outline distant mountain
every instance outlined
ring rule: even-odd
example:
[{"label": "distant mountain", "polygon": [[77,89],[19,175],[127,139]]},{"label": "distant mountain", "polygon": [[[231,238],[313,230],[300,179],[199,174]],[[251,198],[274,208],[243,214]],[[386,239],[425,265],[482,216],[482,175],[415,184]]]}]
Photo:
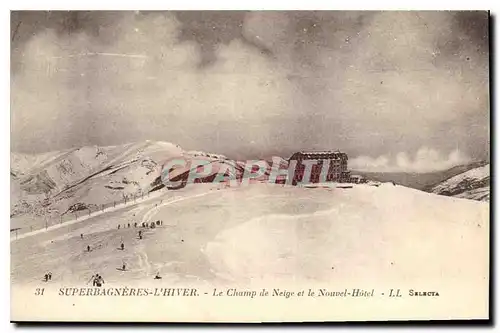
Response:
[{"label": "distant mountain", "polygon": [[26,154],[11,152],[11,161],[10,179],[11,187],[11,218],[18,218],[22,221],[50,216],[55,219],[62,215],[78,210],[96,209],[102,205],[120,201],[126,197],[131,198],[162,188],[161,177],[161,172],[164,162],[175,157],[181,157],[185,159],[205,159],[210,162],[226,159],[224,156],[200,152],[186,152],[177,145],[168,142],[147,141],[107,147],[90,146],[41,154]]},{"label": "distant mountain", "polygon": [[[121,201],[164,188],[161,176],[164,163],[173,158],[204,160],[210,165],[209,173],[204,181],[210,181],[222,170],[230,177],[241,178],[244,172],[244,162],[229,159],[223,155],[194,151],[185,151],[177,145],[167,142],[145,141],[115,146],[90,146],[40,154],[31,154],[11,153],[10,185],[11,189],[11,219],[23,224],[33,219],[47,218],[57,220],[61,216],[78,211],[96,210],[103,205]],[[381,173],[359,173],[369,179],[383,182],[392,181],[402,185],[441,194],[459,195],[459,191],[463,188],[466,196],[484,198],[479,185],[486,184],[486,180],[470,181],[466,184],[459,181],[455,187],[451,186],[436,187],[442,182],[471,169],[486,165],[476,164],[457,167],[442,172],[425,174]],[[191,167],[176,167],[173,173],[186,180]],[[266,180],[272,162],[268,160],[268,172],[261,178]],[[287,167],[287,160],[280,160],[281,167]]]},{"label": "distant mountain", "polygon": [[[98,210],[102,206],[142,196],[165,187],[161,175],[165,162],[174,158],[182,159],[187,161],[196,160],[205,162],[207,175],[201,182],[212,181],[219,173],[236,178],[241,178],[244,173],[244,162],[232,160],[223,155],[196,151],[185,151],[179,146],[171,143],[158,141],[146,141],[115,146],[90,146],[34,155],[11,152],[10,184],[11,188],[11,220],[14,224],[23,226],[31,220],[48,218],[53,221],[59,221],[59,217],[79,211],[85,212]],[[175,165],[170,174],[182,180],[187,180],[189,172],[193,167],[188,162],[185,167]]]},{"label": "distant mountain", "polygon": [[403,172],[365,172],[352,170],[352,174],[358,174],[363,176],[367,179],[382,182],[394,182],[401,185],[430,192],[433,187],[450,178],[472,169],[489,164],[485,161],[479,161],[457,166],[445,170],[425,173]]},{"label": "distant mountain", "polygon": [[430,192],[437,194],[456,197],[482,201],[489,201],[490,193],[490,164],[486,164],[472,169],[452,177],[432,187]]}]

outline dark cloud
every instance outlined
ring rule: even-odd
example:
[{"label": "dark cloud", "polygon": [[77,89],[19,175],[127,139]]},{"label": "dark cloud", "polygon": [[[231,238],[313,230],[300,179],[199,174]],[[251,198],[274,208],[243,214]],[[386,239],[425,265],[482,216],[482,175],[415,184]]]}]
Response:
[{"label": "dark cloud", "polygon": [[216,49],[219,45],[226,45],[235,39],[242,37],[242,29],[244,20],[245,12],[233,11],[226,12],[210,11],[199,12],[194,11],[192,12],[175,12],[176,16],[181,23],[180,36],[180,40],[189,40],[197,42],[200,46],[202,53],[201,67],[210,64],[216,61],[216,57],[215,53]]},{"label": "dark cloud", "polygon": [[461,29],[466,35],[470,37],[473,42],[477,44],[479,51],[483,54],[488,54],[489,32],[489,13],[485,11],[465,11],[454,13],[455,22],[459,29]]},{"label": "dark cloud", "polygon": [[262,55],[272,56],[270,49],[246,39],[243,33],[243,27],[247,11],[189,11],[187,12],[175,12],[176,18],[180,21],[181,25],[179,36],[179,40],[196,41],[201,48],[201,58],[200,67],[211,65],[217,60],[216,55],[217,48],[222,45],[227,45],[236,39],[240,40],[249,46],[258,49]]}]

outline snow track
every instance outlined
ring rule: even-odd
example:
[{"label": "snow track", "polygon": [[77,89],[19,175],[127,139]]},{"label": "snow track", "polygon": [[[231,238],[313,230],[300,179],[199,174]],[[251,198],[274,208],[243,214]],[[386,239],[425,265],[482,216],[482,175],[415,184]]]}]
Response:
[{"label": "snow track", "polygon": [[145,223],[152,222],[151,217],[155,215],[159,210],[162,207],[178,202],[203,196],[213,193],[217,193],[212,191],[210,192],[204,192],[196,195],[178,198],[173,198],[173,200],[170,200],[163,203],[152,208],[148,211],[146,213],[143,217],[141,223]]},{"label": "snow track", "polygon": [[73,224],[81,222],[105,214],[118,211],[122,209],[127,208],[156,199],[160,197],[166,193],[164,192],[153,193],[147,197],[143,199],[137,199],[134,201],[130,201],[126,203],[117,204],[116,207],[107,208],[102,211],[98,211],[82,217],[72,220],[67,221],[63,223],[52,225],[45,229],[40,229],[18,235],[17,237],[11,235],[11,242],[20,239],[47,232],[54,230]]},{"label": "snow track", "polygon": [[[149,196],[143,199],[139,199],[126,203],[119,204],[115,207],[108,208],[103,211],[99,211],[86,216],[59,224],[52,225],[45,229],[39,229],[16,236],[11,236],[11,242],[24,238],[58,229],[70,225],[94,218],[104,214],[119,211],[119,210],[132,207],[136,205],[157,199],[166,193],[162,191],[158,191],[157,193],[153,193]],[[154,207],[147,211],[144,216],[141,223],[144,222],[151,222],[150,219],[160,208],[170,204],[207,195],[213,193],[218,193],[214,191],[209,191],[194,195],[183,197],[173,197]]]}]

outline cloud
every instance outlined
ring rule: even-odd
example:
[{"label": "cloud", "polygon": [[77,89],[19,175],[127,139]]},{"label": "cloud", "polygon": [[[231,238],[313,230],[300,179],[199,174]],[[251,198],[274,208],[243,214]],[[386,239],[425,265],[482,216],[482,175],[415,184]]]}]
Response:
[{"label": "cloud", "polygon": [[12,80],[12,133],[13,149],[43,151],[92,144],[107,145],[148,139],[170,141],[189,149],[197,149],[234,154],[244,154],[246,148],[268,150],[290,141],[291,136],[282,136],[276,140],[269,139],[273,132],[285,125],[289,131],[293,130],[294,119],[285,119],[282,111],[295,107],[288,96],[293,95],[293,85],[289,83],[282,68],[256,49],[238,40],[219,46],[215,51],[217,62],[200,70],[201,53],[197,42],[178,41],[179,23],[171,13],[144,16],[128,13],[116,24],[103,31],[101,35],[113,37],[111,42],[104,44],[84,32],[71,36],[55,34],[51,29],[39,33],[24,46],[21,70]]},{"label": "cloud", "polygon": [[436,150],[426,147],[422,147],[416,152],[414,158],[410,157],[408,153],[404,152],[400,152],[392,158],[385,156],[381,156],[374,158],[367,156],[359,156],[349,160],[349,168],[357,171],[374,172],[407,172],[422,173],[446,170],[455,166],[465,164],[471,162],[471,158],[462,153],[458,149],[454,150],[447,155],[443,154]]},{"label": "cloud", "polygon": [[[147,139],[169,141],[188,149],[211,151],[239,159],[262,158],[273,155],[289,156],[297,150],[343,149],[351,156],[395,156],[402,151],[416,151],[422,146],[434,147],[438,152],[456,149],[474,158],[484,158],[489,150],[488,56],[478,49],[471,37],[455,24],[455,14],[448,12],[256,12],[241,14],[225,29],[227,21],[222,14],[213,17],[215,30],[196,28],[196,21],[187,30],[172,12],[155,13],[111,12],[101,16],[91,12],[85,15],[92,29],[85,29],[85,21],[69,34],[55,29],[41,29],[12,51],[16,65],[11,78],[12,150],[37,152],[89,145],[110,145]],[[229,33],[235,23],[243,22],[237,37]],[[185,36],[202,31],[203,35],[191,39]],[[402,166],[408,162],[404,155],[399,157]],[[376,165],[384,165],[384,159],[375,159]],[[100,55],[74,56],[85,53]]]},{"label": "cloud", "polygon": [[[455,14],[448,12],[419,12],[333,13],[323,12],[271,13],[251,13],[251,27],[247,27],[247,33],[271,49],[275,55],[289,70],[294,81],[305,93],[307,108],[302,111],[309,116],[299,119],[307,134],[296,144],[305,149],[344,149],[353,154],[373,153],[381,155],[386,153],[395,154],[399,151],[413,151],[424,145],[449,151],[457,147],[471,155],[483,154],[488,148],[489,101],[488,88],[488,65],[487,54],[478,52],[476,41],[456,26]],[[476,24],[487,19],[484,15],[476,20]]]}]

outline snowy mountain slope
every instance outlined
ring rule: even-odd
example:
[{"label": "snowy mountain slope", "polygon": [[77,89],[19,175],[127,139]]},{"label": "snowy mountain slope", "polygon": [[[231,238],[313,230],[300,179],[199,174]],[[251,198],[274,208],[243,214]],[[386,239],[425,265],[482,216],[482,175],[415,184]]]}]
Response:
[{"label": "snowy mountain slope", "polygon": [[490,186],[484,186],[486,187],[482,187],[471,190],[466,191],[456,195],[454,196],[458,198],[463,198],[475,200],[480,201],[489,201],[490,191]]},{"label": "snowy mountain slope", "polygon": [[490,165],[487,164],[482,166],[472,169],[450,178],[433,187],[430,192],[437,194],[462,198],[484,201],[489,201],[490,185]]},{"label": "snowy mountain slope", "polygon": [[424,173],[408,172],[371,172],[352,170],[352,173],[361,175],[368,179],[381,182],[395,182],[401,185],[425,191],[430,192],[433,187],[446,180],[452,177],[478,167],[483,166],[489,162],[484,161],[477,161],[469,163],[455,166],[445,170]]},{"label": "snowy mountain slope", "polygon": [[[205,178],[195,182],[211,182],[222,170],[232,179],[242,179],[246,162],[229,159],[222,155],[193,151],[185,151],[177,145],[166,142],[145,141],[115,146],[98,147],[94,146],[36,155],[11,153],[11,227],[29,229],[33,226],[57,223],[64,216],[76,211],[96,210],[100,207],[140,196],[164,188],[161,178],[162,169],[166,162],[173,158],[182,158],[186,160],[205,160],[212,170]],[[465,177],[470,184],[465,186],[463,181],[455,181],[455,185],[436,187],[436,193],[442,194],[451,193],[458,197],[480,200],[488,200],[489,187],[477,187],[478,183],[488,185],[484,179],[471,183],[469,178]],[[181,179],[186,179],[192,167],[176,167],[173,173]],[[267,180],[272,163],[268,161],[267,166],[268,170],[257,182]],[[287,164],[286,160],[280,160],[281,168],[286,168]],[[465,187],[461,192],[453,189]]]},{"label": "snowy mountain slope", "polygon": [[11,158],[10,163],[11,175],[15,176],[16,178],[20,178],[27,174],[32,173],[36,173],[35,169],[42,167],[47,164],[55,160],[61,156],[66,154],[70,151],[68,150],[36,154],[25,154],[21,153],[11,152]]},{"label": "snowy mountain slope", "polygon": [[11,153],[11,215],[14,220],[34,220],[47,216],[54,218],[76,204],[91,205],[101,205],[120,200],[126,196],[139,195],[150,190],[151,184],[160,174],[162,163],[171,157],[182,155],[183,151],[179,146],[165,142],[158,142],[146,141],[116,146],[98,147],[94,146],[35,155],[16,153]]},{"label": "snowy mountain slope", "polygon": [[78,210],[84,211],[97,209],[102,206],[130,198],[137,197],[162,188],[161,173],[164,163],[173,158],[182,158],[188,160],[205,160],[212,165],[213,176],[224,166],[233,165],[239,169],[235,162],[222,155],[193,151],[187,152],[177,145],[167,142],[145,141],[115,146],[100,147],[93,146],[35,155],[11,153],[11,224],[17,227],[25,227],[40,224],[40,220],[49,219],[49,224],[60,220],[60,216]]},{"label": "snowy mountain slope", "polygon": [[[267,279],[272,280],[279,276],[314,281],[362,280],[366,276],[373,280],[392,278],[397,279],[398,274],[415,281],[421,278],[452,279],[459,274],[462,263],[455,261],[453,252],[460,246],[461,260],[473,262],[475,254],[484,259],[480,266],[477,262],[469,274],[486,274],[486,257],[479,255],[487,253],[487,246],[481,245],[479,239],[487,242],[488,204],[445,197],[437,197],[425,192],[385,183],[379,187],[356,185],[351,189],[341,190],[314,189],[309,190],[270,188],[264,191],[257,186],[247,188],[247,192],[262,193],[263,197],[257,199],[260,205],[247,200],[248,210],[241,223],[228,226],[219,231],[212,241],[207,244],[205,250],[214,271],[233,281]],[[287,204],[278,204],[279,195],[286,195],[287,190],[293,193]]]},{"label": "snowy mountain slope", "polygon": [[186,156],[190,156],[193,158],[200,158],[206,157],[214,159],[223,160],[228,158],[225,155],[209,153],[204,152],[200,151],[188,151],[183,154]]}]

